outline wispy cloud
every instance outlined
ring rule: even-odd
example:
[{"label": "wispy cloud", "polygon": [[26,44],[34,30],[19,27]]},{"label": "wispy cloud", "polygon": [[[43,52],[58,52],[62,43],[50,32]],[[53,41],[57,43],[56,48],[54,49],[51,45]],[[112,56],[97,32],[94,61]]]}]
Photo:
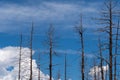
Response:
[{"label": "wispy cloud", "polygon": [[[79,51],[70,49],[62,50],[58,49],[60,50],[57,49],[52,52],[59,55],[67,54],[70,55],[72,54],[79,55],[82,53]],[[89,53],[85,53],[85,57],[90,58],[94,58],[96,56],[93,54]],[[49,53],[49,51],[47,50],[36,50],[37,53],[37,51],[42,53],[45,54]]]},{"label": "wispy cloud", "polygon": [[25,19],[29,20],[29,18],[33,19],[44,20],[49,20],[54,18],[58,20],[63,18],[64,20],[64,16],[65,18],[67,14],[69,16],[70,14],[78,12],[77,6],[70,4],[55,3],[51,2],[45,2],[41,4],[39,5],[41,6],[27,6],[12,4],[8,4],[1,7],[0,6],[0,11],[1,15],[0,18],[4,20],[4,19],[7,20],[11,20],[9,19],[15,20],[13,19],[18,20],[27,20]]},{"label": "wispy cloud", "polygon": [[26,5],[22,6],[24,5],[12,4],[5,4],[0,7],[0,23],[2,27],[1,26],[1,31],[5,31],[7,28],[7,30],[12,29],[20,28],[21,26],[25,27],[28,23],[28,26],[32,20],[36,22],[36,23],[40,25],[40,23],[52,22],[57,23],[67,24],[73,21],[74,22],[76,21],[79,16],[80,12],[83,12],[84,14],[95,13],[97,11],[93,5],[86,6],[85,4],[83,5],[74,4],[70,3],[65,3],[49,2],[43,2],[38,5],[36,7],[35,5],[33,6]]}]

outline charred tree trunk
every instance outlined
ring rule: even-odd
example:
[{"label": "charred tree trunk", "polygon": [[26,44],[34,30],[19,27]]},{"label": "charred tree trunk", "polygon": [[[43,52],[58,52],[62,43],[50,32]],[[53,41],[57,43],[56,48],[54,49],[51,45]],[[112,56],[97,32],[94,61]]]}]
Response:
[{"label": "charred tree trunk", "polygon": [[39,64],[38,75],[38,80],[40,80],[41,79],[40,74],[41,76],[40,71],[40,66]]},{"label": "charred tree trunk", "polygon": [[52,80],[52,61],[53,57],[52,59],[53,51],[53,47],[55,46],[55,42],[54,41],[55,37],[54,28],[52,24],[51,24],[48,30],[47,35],[47,42],[46,42],[49,47],[49,70],[50,80]]},{"label": "charred tree trunk", "polygon": [[109,60],[109,80],[113,80],[113,35],[114,31],[113,33],[114,23],[113,22],[116,18],[117,17],[113,17],[116,15],[117,11],[116,9],[115,11],[116,6],[116,2],[115,4],[113,0],[107,0],[109,1],[105,2],[105,6],[102,11],[101,14],[102,12],[102,16],[100,17],[103,17],[98,20],[102,21],[102,25],[106,26],[100,29],[101,32],[106,32],[108,35],[108,39],[107,37],[108,40],[108,44],[107,42],[108,46],[107,44],[108,47],[107,50],[108,48]]},{"label": "charred tree trunk", "polygon": [[109,69],[110,69],[109,74],[109,79],[112,80],[113,78],[112,79],[113,74],[112,76],[113,73],[112,68],[113,70],[112,66],[113,62],[112,64],[113,57],[112,50],[113,52],[112,43],[113,45],[112,35],[113,31],[112,33],[112,25],[113,25],[112,21],[113,23],[112,18],[112,2],[110,0],[109,8],[110,6],[109,11],[109,16],[110,20],[109,23],[110,21],[109,28],[110,32],[109,33],[109,62],[110,60],[109,64],[110,62]]},{"label": "charred tree trunk", "polygon": [[102,49],[101,40],[99,38],[99,53],[101,58],[100,61],[101,74],[101,79],[104,80],[104,72],[102,67],[103,65],[103,61],[102,56],[103,58],[102,53]]},{"label": "charred tree trunk", "polygon": [[50,80],[52,80],[52,41],[50,39],[50,55],[49,53],[50,59],[49,69],[50,73],[49,71],[50,75]]},{"label": "charred tree trunk", "polygon": [[55,34],[55,29],[51,23],[50,26],[47,32],[46,37],[47,35],[45,42],[46,46],[47,45],[49,49],[49,76],[50,74],[49,80],[52,80],[52,69],[53,65],[52,62],[53,58],[53,54],[57,54],[56,53],[53,49],[56,45],[57,37]]},{"label": "charred tree trunk", "polygon": [[42,79],[41,78],[40,69],[40,53],[38,56],[38,80]]},{"label": "charred tree trunk", "polygon": [[65,53],[65,58],[64,65],[65,69],[64,74],[65,78],[64,76],[64,80],[67,80],[67,58]]},{"label": "charred tree trunk", "polygon": [[96,68],[95,65],[96,67],[96,62],[94,58],[94,80],[97,80],[97,75]]},{"label": "charred tree trunk", "polygon": [[81,30],[80,34],[81,36],[81,41],[82,53],[82,63],[81,67],[82,65],[81,70],[82,76],[82,80],[84,80],[84,75],[85,77],[84,72],[84,66],[85,68],[84,63],[84,39],[83,41],[84,37],[83,39],[83,34],[82,21],[82,16],[81,18]]},{"label": "charred tree trunk", "polygon": [[118,23],[116,34],[115,49],[115,53],[114,62],[114,80],[117,80],[117,75],[116,77],[117,72],[116,74],[117,68],[117,60],[118,48],[118,41],[119,29],[119,20]]},{"label": "charred tree trunk", "polygon": [[81,40],[80,44],[81,42],[81,47],[82,51],[80,52],[82,52],[81,57],[82,55],[81,62],[81,72],[82,80],[86,79],[85,78],[85,74],[84,71],[85,73],[84,69],[85,71],[84,67],[85,69],[84,63],[85,65],[84,56],[84,42],[83,31],[84,33],[83,28],[82,16],[81,14],[80,25],[75,27],[76,29],[77,34],[78,33],[80,37],[80,42]]},{"label": "charred tree trunk", "polygon": [[33,36],[33,23],[32,21],[32,26],[30,38],[30,79],[28,80],[32,80],[33,79],[32,76],[33,75],[32,68],[32,48]]},{"label": "charred tree trunk", "polygon": [[22,33],[20,36],[20,47],[19,60],[19,67],[18,80],[22,79],[21,78],[21,55],[22,51],[21,53],[22,49]]}]

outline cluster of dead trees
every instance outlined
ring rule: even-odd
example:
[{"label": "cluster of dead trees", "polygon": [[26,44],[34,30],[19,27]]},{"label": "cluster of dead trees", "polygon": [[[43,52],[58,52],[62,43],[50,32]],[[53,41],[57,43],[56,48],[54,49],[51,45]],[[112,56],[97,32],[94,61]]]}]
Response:
[{"label": "cluster of dead trees", "polygon": [[[94,69],[95,74],[94,72],[94,78],[92,79],[97,80],[119,80],[119,73],[118,75],[119,70],[117,69],[118,67],[118,62],[119,62],[117,58],[118,56],[119,58],[119,52],[118,54],[119,46],[119,34],[120,36],[119,31],[120,27],[119,22],[119,18],[120,12],[118,7],[120,6],[117,7],[118,4],[119,6],[118,2],[111,0],[110,0],[106,2],[105,1],[104,5],[103,9],[102,9],[100,18],[96,18],[96,19],[99,23],[100,26],[103,26],[98,29],[98,32],[100,32],[98,42],[99,42],[98,44],[99,52],[99,56],[96,57],[100,59],[99,63],[100,61],[100,74],[99,76],[99,71],[97,75],[96,73],[97,71],[95,70]],[[85,68],[84,64],[85,66],[84,53],[84,44],[83,40],[84,42],[83,33],[84,33],[82,25],[82,17],[81,19],[81,23],[79,27],[76,27],[77,31],[79,34],[81,41],[81,54],[82,52],[81,58],[82,56],[81,61],[81,72],[82,78],[81,76],[82,80],[86,79],[85,78]],[[103,69],[103,65],[104,61],[107,65],[108,63],[109,68],[109,72],[107,74],[107,72],[105,73]],[[105,53],[108,53],[109,59],[105,58],[103,55],[107,54]],[[105,78],[105,74],[109,76],[109,79]],[[95,66],[96,66],[95,62],[94,65]],[[103,54],[104,53],[106,54]]]},{"label": "cluster of dead trees", "polygon": [[[96,62],[95,64],[97,58],[99,60],[100,74],[101,75],[96,75],[96,71],[94,69],[95,73],[95,74],[93,78],[91,79],[96,80],[119,80],[119,75],[117,69],[119,65],[119,62],[117,58],[119,57],[118,49],[119,51],[119,37],[120,33],[119,31],[120,27],[119,20],[120,11],[117,9],[120,9],[116,6],[119,5],[118,2],[116,2],[112,0],[108,0],[108,1],[104,3],[104,6],[102,10],[101,9],[101,14],[100,18],[98,18],[94,19],[98,21],[100,26],[103,26],[96,30],[100,33],[98,34],[100,34],[98,38],[98,46],[99,50],[94,62],[94,65],[92,66],[96,66]],[[87,47],[84,44],[84,29],[82,17],[84,17],[81,15],[80,21],[80,25],[75,26],[75,29],[78,34],[80,38],[80,44],[81,48],[80,61],[81,72],[80,77],[81,75],[81,80],[88,80],[90,79],[86,73],[85,63],[85,48],[83,47]],[[53,68],[52,59],[53,58],[52,56],[54,52],[53,48],[55,44],[55,31],[53,25],[51,24],[48,30],[47,34],[47,38],[46,42],[49,47],[49,76],[50,76],[49,80],[52,80],[53,76],[52,75],[52,66]],[[33,51],[32,46],[33,38],[34,26],[32,22],[31,34],[30,41],[30,73],[29,80],[33,80],[32,65],[32,49]],[[21,57],[22,39],[22,35],[21,33],[20,48],[19,61],[19,65],[18,80],[21,80]],[[64,80],[67,80],[66,73],[67,75],[67,59],[65,54],[65,69],[64,73],[65,77]],[[108,72],[104,72],[103,67],[104,63],[108,64],[109,68]],[[104,53],[106,53],[109,58],[106,58],[106,57],[102,55],[104,55]],[[40,74],[39,72],[38,80],[42,80],[40,78]],[[58,75],[58,80],[60,79],[60,72]]]}]

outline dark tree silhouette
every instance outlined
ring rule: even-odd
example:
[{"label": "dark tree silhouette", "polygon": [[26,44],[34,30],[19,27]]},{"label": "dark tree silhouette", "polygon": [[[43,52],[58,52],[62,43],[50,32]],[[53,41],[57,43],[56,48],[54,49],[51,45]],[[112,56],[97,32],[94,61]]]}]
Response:
[{"label": "dark tree silhouette", "polygon": [[20,46],[19,59],[19,69],[18,76],[18,80],[22,79],[21,78],[21,57],[22,45],[22,33],[20,36]]},{"label": "dark tree silhouette", "polygon": [[113,33],[114,23],[115,17],[113,16],[115,16],[117,12],[115,8],[116,7],[116,3],[112,0],[109,0],[103,4],[106,6],[102,8],[104,9],[101,11],[102,15],[100,19],[99,17],[99,19],[102,24],[103,26],[104,24],[104,27],[99,29],[101,32],[106,32],[108,36],[108,37],[107,40],[108,38],[108,42],[107,45],[108,43],[108,48],[107,48],[109,52],[109,80],[113,80]]},{"label": "dark tree silhouette", "polygon": [[32,25],[30,38],[30,79],[28,80],[32,80],[33,78],[32,77],[33,73],[32,68],[32,56],[33,50],[32,50],[33,38],[33,26],[34,26],[32,21]]},{"label": "dark tree silhouette", "polygon": [[55,47],[56,43],[55,40],[56,42],[55,29],[51,23],[50,26],[47,32],[47,36],[46,34],[47,38],[47,40],[45,42],[49,48],[49,68],[50,80],[52,80],[52,71],[53,63],[52,65],[53,55],[52,57],[53,53],[54,53],[56,52],[52,49]]},{"label": "dark tree silhouette", "polygon": [[64,80],[67,80],[67,55],[65,54],[64,67]]},{"label": "dark tree silhouette", "polygon": [[84,74],[85,70],[84,72],[85,68],[84,63],[85,65],[84,58],[84,41],[83,32],[84,34],[83,27],[83,23],[82,16],[81,14],[80,25],[75,27],[77,33],[79,34],[81,43],[81,49],[82,49],[81,53],[82,51],[81,58],[82,56],[81,60],[82,64],[81,62],[81,70],[82,80],[84,80],[85,76],[85,72]]},{"label": "dark tree silhouette", "polygon": [[41,79],[40,68],[41,70],[40,66],[41,68],[40,63],[40,52],[38,55],[38,80],[39,80]]},{"label": "dark tree silhouette", "polygon": [[115,50],[114,63],[114,80],[117,80],[117,61],[118,49],[118,45],[119,35],[119,31],[120,27],[119,24],[119,20],[118,23],[116,30],[116,34],[115,45]]},{"label": "dark tree silhouette", "polygon": [[99,40],[99,54],[101,58],[100,61],[101,74],[101,79],[104,80],[104,72],[102,66],[103,68],[103,61],[102,56],[103,58],[102,52],[102,48],[101,39],[99,38],[98,42]]}]

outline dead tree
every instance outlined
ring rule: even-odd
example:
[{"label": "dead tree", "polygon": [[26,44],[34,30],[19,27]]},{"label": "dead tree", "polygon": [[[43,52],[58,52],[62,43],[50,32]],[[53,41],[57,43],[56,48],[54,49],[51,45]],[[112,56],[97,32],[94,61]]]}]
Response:
[{"label": "dead tree", "polygon": [[96,73],[97,69],[96,71],[97,68],[95,66],[96,66],[96,62],[94,57],[94,79],[95,80],[97,80],[97,71]]},{"label": "dead tree", "polygon": [[115,50],[114,63],[114,80],[117,80],[117,75],[116,77],[117,71],[117,61],[118,49],[118,42],[119,38],[118,40],[119,32],[119,28],[120,30],[119,24],[119,20],[118,22],[116,34],[116,38],[115,41],[116,39],[115,44]]},{"label": "dead tree", "polygon": [[64,80],[67,80],[67,58],[65,53],[65,55],[64,66],[65,70],[64,68]]},{"label": "dead tree", "polygon": [[83,35],[84,31],[83,30],[83,25],[82,16],[81,14],[80,25],[75,27],[76,31],[79,35],[80,37],[80,42],[81,40],[80,44],[81,42],[81,47],[82,51],[80,52],[82,52],[81,57],[82,55],[81,62],[82,62],[81,65],[81,70],[82,80],[84,80],[85,76],[85,75],[84,71],[85,73],[84,68],[85,68],[84,63],[85,63],[84,60],[84,39]]},{"label": "dead tree", "polygon": [[103,61],[102,56],[103,58],[102,53],[102,48],[101,39],[99,37],[99,54],[101,58],[100,61],[101,74],[101,79],[104,80],[104,72],[102,67],[103,65]]},{"label": "dead tree", "polygon": [[40,63],[40,53],[38,56],[38,80],[42,79],[41,78],[41,77],[40,74],[41,76],[40,71],[40,66],[41,68]]},{"label": "dead tree", "polygon": [[[41,76],[40,76],[40,68],[38,69],[38,80],[40,80],[41,79]],[[39,66],[40,67],[40,66]]]},{"label": "dead tree", "polygon": [[32,50],[33,38],[33,23],[32,21],[32,25],[30,37],[30,79],[28,80],[32,80],[33,79],[32,76],[33,75],[32,68],[32,56],[33,50]]},{"label": "dead tree", "polygon": [[110,70],[109,75],[109,79],[112,80],[112,75],[113,71],[112,70],[113,68],[112,67],[113,53],[112,52],[113,50],[112,45],[113,47],[113,43],[112,36],[113,38],[112,33],[113,33],[112,28],[113,24],[112,17],[112,2],[110,0],[109,7],[109,14],[108,12],[109,16],[109,59],[110,63],[109,61],[110,65],[109,66]]},{"label": "dead tree", "polygon": [[102,25],[106,26],[103,28],[98,29],[103,32],[106,32],[108,35],[108,41],[109,39],[108,44],[109,58],[109,80],[113,80],[113,35],[114,21],[115,17],[114,17],[116,14],[116,10],[115,9],[116,5],[113,0],[108,0],[110,1],[105,2],[105,6],[103,10],[101,11],[102,15],[100,19],[99,20],[101,21]]},{"label": "dead tree", "polygon": [[22,79],[21,78],[21,59],[22,47],[22,33],[20,36],[20,46],[19,59],[19,69],[18,76],[18,80]]},{"label": "dead tree", "polygon": [[50,54],[49,52],[50,62],[49,67],[50,71],[49,69],[50,73],[50,80],[52,80],[52,51],[53,43],[52,39],[53,35],[53,27],[51,26],[49,30],[50,30],[49,35],[49,40],[50,40],[49,45],[50,47],[49,48]]},{"label": "dead tree", "polygon": [[53,65],[52,62],[53,56],[52,56],[54,52],[53,49],[55,45],[55,39],[56,41],[55,33],[55,29],[52,24],[51,24],[47,32],[47,39],[45,43],[48,45],[49,49],[49,70],[50,80],[52,80],[52,69]]}]

